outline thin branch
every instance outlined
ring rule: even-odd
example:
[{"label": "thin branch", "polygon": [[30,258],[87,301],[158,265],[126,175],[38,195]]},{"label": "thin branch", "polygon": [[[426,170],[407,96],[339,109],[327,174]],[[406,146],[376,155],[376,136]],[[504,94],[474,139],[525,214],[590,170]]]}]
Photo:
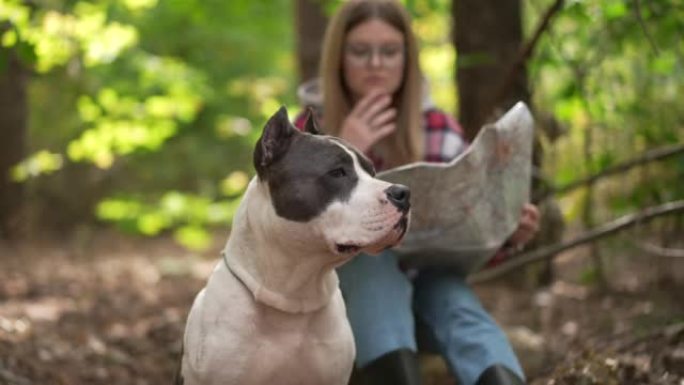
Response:
[{"label": "thin branch", "polygon": [[659,257],[670,258],[684,258],[684,249],[678,249],[662,247],[651,243],[643,242],[634,242],[638,248],[643,251]]},{"label": "thin branch", "polygon": [[[488,107],[490,110],[496,107],[506,96],[512,87],[518,74],[522,69],[527,61],[531,56],[542,34],[549,29],[551,18],[562,9],[565,0],[556,0],[545,13],[540,23],[537,27],[531,39],[523,46],[515,60],[507,72],[502,84],[494,95],[493,103],[489,103]],[[487,113],[482,116],[487,116]]]},{"label": "thin branch", "polygon": [[658,148],[644,152],[639,156],[607,168],[599,172],[589,176],[569,183],[559,187],[555,187],[551,186],[546,190],[541,191],[540,193],[533,197],[532,201],[537,202],[541,201],[554,194],[563,194],[583,186],[594,183],[598,180],[611,175],[622,173],[638,166],[655,161],[667,159],[667,158],[684,153],[684,144],[675,144]]},{"label": "thin branch", "polygon": [[636,0],[634,4],[635,8],[635,12],[637,20],[646,39],[650,45],[655,54],[659,56],[659,50],[653,38],[650,34],[645,23],[641,10],[641,0]]},{"label": "thin branch", "polygon": [[680,200],[653,207],[646,208],[640,212],[627,215],[588,231],[571,240],[551,245],[527,252],[520,253],[512,255],[508,261],[499,266],[484,270],[469,277],[468,281],[471,283],[481,283],[506,274],[528,264],[546,259],[551,258],[561,252],[614,234],[620,231],[663,215],[679,213],[684,213],[684,200]]},{"label": "thin branch", "polygon": [[538,26],[533,35],[532,39],[525,45],[521,51],[517,60],[518,65],[524,63],[532,54],[542,34],[549,28],[552,17],[561,10],[564,4],[564,0],[556,0],[553,5],[551,5],[544,15],[541,22]]}]

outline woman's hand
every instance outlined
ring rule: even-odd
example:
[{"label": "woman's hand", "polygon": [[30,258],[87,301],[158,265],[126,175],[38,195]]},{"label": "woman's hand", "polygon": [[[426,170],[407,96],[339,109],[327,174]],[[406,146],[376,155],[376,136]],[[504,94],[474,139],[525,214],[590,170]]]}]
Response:
[{"label": "woman's hand", "polygon": [[391,96],[384,93],[379,90],[373,90],[356,103],[349,115],[343,121],[339,136],[354,146],[361,151],[365,153],[377,142],[394,131],[396,127],[394,119],[396,115],[396,109],[391,107]]},{"label": "woman's hand", "polygon": [[526,203],[523,207],[518,227],[509,239],[509,242],[516,247],[522,247],[532,239],[536,234],[539,228],[539,213],[538,209],[534,204]]}]

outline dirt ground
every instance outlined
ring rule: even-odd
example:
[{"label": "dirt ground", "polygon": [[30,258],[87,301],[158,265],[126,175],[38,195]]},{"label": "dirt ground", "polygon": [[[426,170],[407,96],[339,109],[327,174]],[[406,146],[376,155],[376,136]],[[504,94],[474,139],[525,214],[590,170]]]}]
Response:
[{"label": "dirt ground", "polygon": [[[0,384],[26,385],[79,384],[169,384],[176,368],[185,318],[195,294],[202,287],[216,260],[225,236],[217,235],[214,247],[202,256],[184,250],[167,238],[149,239],[132,238],[106,231],[85,231],[74,236],[49,240],[25,240],[14,244],[0,243]],[[508,333],[528,374],[530,383],[535,385],[644,384],[684,385],[684,292],[681,277],[684,267],[681,261],[658,262],[648,258],[610,257],[611,290],[602,292],[585,283],[588,260],[583,249],[560,255],[555,264],[559,276],[550,288],[536,289],[502,280],[476,286],[482,301]],[[426,384],[455,384],[438,357],[424,354],[421,358]]]}]

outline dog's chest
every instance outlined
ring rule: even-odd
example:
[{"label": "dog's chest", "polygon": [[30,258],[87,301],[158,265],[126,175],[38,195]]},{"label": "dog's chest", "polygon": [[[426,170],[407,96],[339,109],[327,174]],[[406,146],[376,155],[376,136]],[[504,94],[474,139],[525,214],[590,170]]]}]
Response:
[{"label": "dog's chest", "polygon": [[349,326],[344,317],[344,313],[336,314],[340,308],[343,312],[344,307],[337,307],[332,305],[312,317],[293,317],[293,315],[274,312],[270,309],[258,319],[259,324],[255,329],[255,337],[259,342],[251,352],[250,367],[246,371],[245,383],[264,384],[345,384],[348,378],[354,355],[353,338]]},{"label": "dog's chest", "polygon": [[318,385],[323,384],[346,384],[350,375],[355,350],[351,330],[346,317],[344,304],[339,289],[328,304],[318,311],[306,313],[286,313],[254,301],[250,292],[231,275],[222,275],[220,288],[213,284],[219,281],[210,282],[205,291],[199,295],[191,311],[186,332],[186,361],[184,365],[185,384],[249,384],[253,385],[278,384]]}]

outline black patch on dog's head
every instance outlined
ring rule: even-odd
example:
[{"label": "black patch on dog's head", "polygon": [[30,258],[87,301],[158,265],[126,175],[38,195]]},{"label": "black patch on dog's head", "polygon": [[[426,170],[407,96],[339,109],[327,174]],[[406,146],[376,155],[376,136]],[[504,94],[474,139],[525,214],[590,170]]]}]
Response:
[{"label": "black patch on dog's head", "polygon": [[[344,148],[355,151],[350,146],[342,144],[345,148],[340,146],[341,141],[328,136],[318,136],[299,132],[287,121],[287,115],[282,108],[269,120],[255,149],[254,162],[260,179],[268,184],[273,205],[277,214],[282,217],[293,221],[306,222],[321,214],[332,202],[339,201],[343,202],[348,201],[359,180],[354,164],[353,156]],[[357,155],[360,163],[367,172],[375,174],[371,163],[364,157]]]},{"label": "black patch on dog's head", "polygon": [[345,141],[341,139],[335,137],[331,137],[331,139],[337,141],[343,145],[355,154],[360,165],[367,173],[374,177],[376,175],[376,171],[374,166],[371,160],[366,156],[360,152],[354,147]]}]

